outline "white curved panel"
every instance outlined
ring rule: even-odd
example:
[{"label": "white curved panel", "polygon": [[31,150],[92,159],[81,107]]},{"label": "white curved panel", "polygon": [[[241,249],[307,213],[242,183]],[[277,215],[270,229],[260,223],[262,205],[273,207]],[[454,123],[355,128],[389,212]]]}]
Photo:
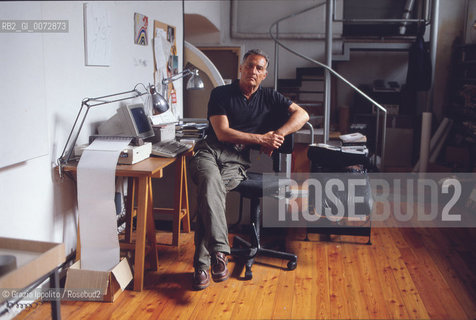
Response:
[{"label": "white curved panel", "polygon": [[204,53],[194,46],[188,42],[184,40],[184,53],[185,61],[191,63],[202,71],[206,73],[210,79],[214,87],[220,86],[225,84],[225,83],[220,73],[216,67]]}]

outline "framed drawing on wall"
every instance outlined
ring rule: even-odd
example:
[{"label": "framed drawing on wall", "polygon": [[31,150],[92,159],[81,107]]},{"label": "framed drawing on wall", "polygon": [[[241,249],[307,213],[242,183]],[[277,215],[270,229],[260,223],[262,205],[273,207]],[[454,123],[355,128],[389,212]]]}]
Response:
[{"label": "framed drawing on wall", "polygon": [[92,3],[85,3],[83,8],[84,14],[84,20],[85,62],[86,66],[110,66],[111,62],[111,32],[112,28],[108,4],[96,3],[90,2]]},{"label": "framed drawing on wall", "polygon": [[134,40],[135,44],[141,45],[145,46],[148,45],[148,17],[144,15],[138,13],[134,13]]}]

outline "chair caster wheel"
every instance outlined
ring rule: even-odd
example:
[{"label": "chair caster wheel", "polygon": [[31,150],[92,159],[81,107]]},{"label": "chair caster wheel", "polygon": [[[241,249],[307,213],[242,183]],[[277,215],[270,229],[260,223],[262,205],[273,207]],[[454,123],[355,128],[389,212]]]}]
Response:
[{"label": "chair caster wheel", "polygon": [[248,267],[245,271],[245,280],[251,280],[252,278],[252,273],[251,269],[248,269]]},{"label": "chair caster wheel", "polygon": [[297,266],[297,262],[295,261],[289,261],[287,265],[288,269],[290,270],[294,270]]}]

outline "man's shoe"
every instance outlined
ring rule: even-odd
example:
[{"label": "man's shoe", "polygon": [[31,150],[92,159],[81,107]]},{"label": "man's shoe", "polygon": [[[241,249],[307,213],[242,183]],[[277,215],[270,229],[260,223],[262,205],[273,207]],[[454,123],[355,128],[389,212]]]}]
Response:
[{"label": "man's shoe", "polygon": [[208,271],[199,269],[195,271],[193,275],[193,288],[196,290],[202,290],[206,288],[210,285],[210,279]]},{"label": "man's shoe", "polygon": [[221,252],[217,252],[212,258],[212,277],[215,282],[219,282],[227,280],[229,277],[229,273],[227,268],[228,260],[225,254]]}]

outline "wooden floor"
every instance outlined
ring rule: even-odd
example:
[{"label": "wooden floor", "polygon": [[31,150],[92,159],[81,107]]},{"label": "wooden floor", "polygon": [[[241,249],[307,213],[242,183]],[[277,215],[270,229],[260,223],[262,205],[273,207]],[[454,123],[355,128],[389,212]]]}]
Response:
[{"label": "wooden floor", "polygon": [[[241,272],[234,261],[229,263],[233,275],[227,282],[213,283],[209,288],[197,292],[191,290],[191,281],[193,246],[193,233],[183,235],[180,248],[163,245],[159,247],[160,272],[146,274],[145,290],[139,293],[127,290],[113,303],[73,302],[61,302],[62,319],[328,319],[476,319],[476,229],[372,229],[372,246],[365,245],[366,238],[344,236],[333,238],[331,242],[319,241],[319,236],[312,233],[310,242],[305,242],[302,230],[297,230],[288,235],[288,249],[298,254],[298,268],[293,271],[285,271],[286,263],[278,259],[258,258],[259,262],[253,267],[254,277],[249,281],[240,280]],[[50,319],[50,304],[43,305],[20,315],[18,319]],[[158,240],[169,241],[170,233],[161,233]]]}]

